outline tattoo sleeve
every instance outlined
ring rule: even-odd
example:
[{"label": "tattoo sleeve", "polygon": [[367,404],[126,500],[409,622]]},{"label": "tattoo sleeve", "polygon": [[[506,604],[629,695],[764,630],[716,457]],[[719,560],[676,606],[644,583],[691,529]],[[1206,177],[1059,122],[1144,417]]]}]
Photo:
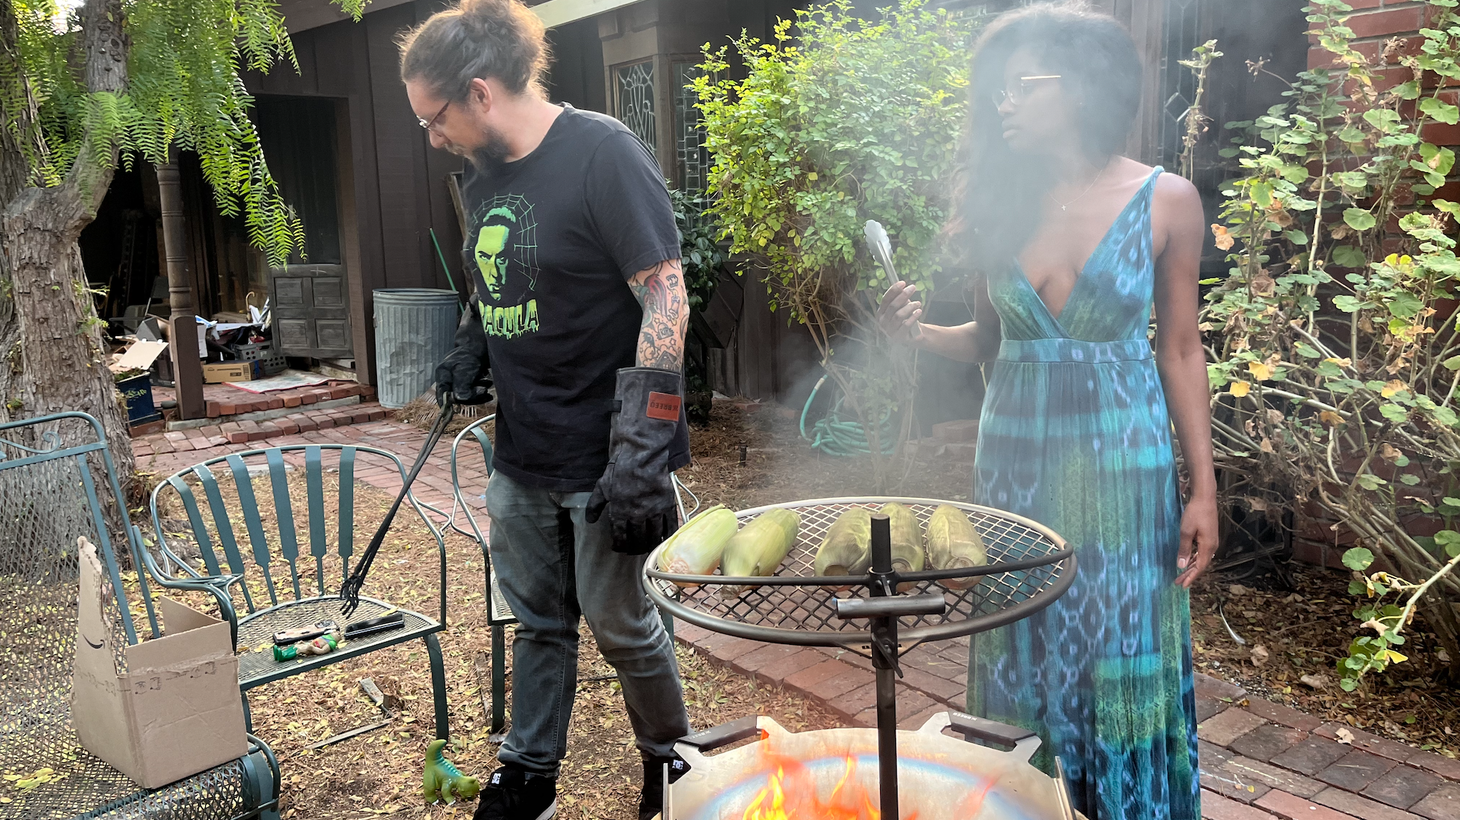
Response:
[{"label": "tattoo sleeve", "polygon": [[682,367],[685,336],[689,319],[689,308],[679,259],[663,261],[634,275],[629,281],[629,286],[644,309],[637,355],[637,366],[677,371]]}]

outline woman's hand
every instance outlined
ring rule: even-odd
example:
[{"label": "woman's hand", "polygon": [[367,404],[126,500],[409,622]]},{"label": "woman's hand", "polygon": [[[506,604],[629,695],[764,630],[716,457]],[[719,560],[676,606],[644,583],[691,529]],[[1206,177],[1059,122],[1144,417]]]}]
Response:
[{"label": "woman's hand", "polygon": [[1204,496],[1190,500],[1185,509],[1182,518],[1180,532],[1180,545],[1177,565],[1179,574],[1175,581],[1177,585],[1189,589],[1193,584],[1209,567],[1215,555],[1218,545],[1218,520],[1216,498]]},{"label": "woman's hand", "polygon": [[882,299],[876,315],[878,326],[895,343],[915,345],[922,339],[922,332],[919,320],[922,314],[922,302],[911,300],[917,291],[916,286],[901,281],[894,284],[887,290]]}]

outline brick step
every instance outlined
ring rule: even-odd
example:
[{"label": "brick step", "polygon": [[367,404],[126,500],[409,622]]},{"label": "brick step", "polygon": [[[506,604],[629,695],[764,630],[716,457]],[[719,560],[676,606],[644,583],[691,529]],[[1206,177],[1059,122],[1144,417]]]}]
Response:
[{"label": "brick step", "polygon": [[938,441],[948,443],[967,443],[972,444],[977,441],[979,424],[978,420],[966,419],[933,424],[931,432],[931,438]]},{"label": "brick step", "polygon": [[976,452],[979,424],[977,420],[956,420],[933,425],[930,437],[908,441],[908,453],[912,458],[922,461],[934,461],[959,464],[972,464]]},{"label": "brick step", "polygon": [[961,464],[973,464],[977,446],[975,441],[947,442],[934,437],[908,441],[908,451],[910,456],[920,461],[934,461]]},{"label": "brick step", "polygon": [[220,425],[165,432],[162,436],[134,442],[134,449],[139,456],[207,449],[224,445],[264,442],[272,438],[313,432],[317,430],[383,420],[388,417],[388,411],[375,402],[362,403],[327,409],[312,409],[264,421],[224,421]]},{"label": "brick step", "polygon": [[306,406],[322,402],[357,396],[367,399],[375,397],[375,390],[373,386],[344,382],[242,397],[231,397],[226,400],[210,400],[206,402],[208,418],[221,418],[268,410]]}]

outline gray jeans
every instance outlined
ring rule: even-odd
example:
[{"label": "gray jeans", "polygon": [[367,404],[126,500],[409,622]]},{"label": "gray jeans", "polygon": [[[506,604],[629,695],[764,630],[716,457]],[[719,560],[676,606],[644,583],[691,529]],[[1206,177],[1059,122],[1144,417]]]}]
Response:
[{"label": "gray jeans", "polygon": [[518,620],[513,643],[511,729],[497,759],[535,774],[556,776],[565,752],[576,685],[579,617],[586,618],[602,655],[616,670],[639,749],[651,754],[668,757],[676,740],[690,732],[673,645],[656,611],[639,584],[646,557],[613,553],[607,516],[590,525],[584,518],[590,492],[562,493],[522,485],[497,471],[488,482],[486,501],[490,517],[489,550],[501,590]]}]

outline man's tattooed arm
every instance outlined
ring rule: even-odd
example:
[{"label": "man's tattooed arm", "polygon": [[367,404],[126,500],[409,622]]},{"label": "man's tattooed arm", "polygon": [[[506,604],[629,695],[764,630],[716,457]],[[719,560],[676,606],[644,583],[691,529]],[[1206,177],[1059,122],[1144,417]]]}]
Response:
[{"label": "man's tattooed arm", "polygon": [[643,307],[643,317],[637,355],[637,366],[677,371],[682,368],[684,341],[689,319],[689,308],[679,259],[663,261],[634,275],[629,281],[630,288]]}]

